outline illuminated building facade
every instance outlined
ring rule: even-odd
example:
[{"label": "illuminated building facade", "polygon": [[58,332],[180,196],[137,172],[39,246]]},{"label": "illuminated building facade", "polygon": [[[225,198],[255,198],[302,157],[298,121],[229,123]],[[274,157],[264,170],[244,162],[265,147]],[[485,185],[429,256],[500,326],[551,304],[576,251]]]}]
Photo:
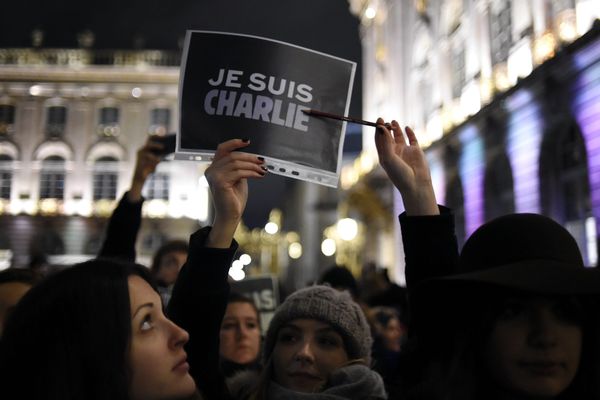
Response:
[{"label": "illuminated building facade", "polygon": [[[0,49],[0,248],[6,265],[11,257],[14,265],[26,265],[34,255],[95,255],[101,241],[107,217],[120,197],[129,186],[135,165],[136,153],[150,135],[162,135],[175,130],[177,121],[177,98],[179,71],[179,53],[159,51],[106,51],[85,49],[48,49],[34,47]],[[166,238],[187,238],[194,228],[208,219],[208,189],[199,182],[204,168],[194,163],[163,161],[145,186],[144,220],[140,236],[138,253],[147,258]],[[67,263],[78,257],[58,261]]]},{"label": "illuminated building facade", "polygon": [[[576,238],[586,262],[591,265],[597,264],[598,230],[600,218],[600,26],[593,21],[600,17],[600,2],[591,0],[448,0],[444,1],[408,0],[350,0],[350,8],[362,20],[363,66],[363,107],[366,118],[397,118],[402,124],[414,127],[422,145],[426,146],[438,202],[452,207],[456,214],[458,238],[461,243],[480,225],[493,217],[512,212],[533,212],[548,215],[566,226]],[[344,173],[344,186],[350,191],[363,180],[382,174],[377,168],[361,169],[355,166]],[[371,131],[365,131],[361,159],[376,159]],[[393,244],[386,252],[396,252],[395,263],[398,279],[402,280],[402,253],[395,249],[399,233],[396,229]],[[401,211],[401,199],[396,198],[395,214]]]}]

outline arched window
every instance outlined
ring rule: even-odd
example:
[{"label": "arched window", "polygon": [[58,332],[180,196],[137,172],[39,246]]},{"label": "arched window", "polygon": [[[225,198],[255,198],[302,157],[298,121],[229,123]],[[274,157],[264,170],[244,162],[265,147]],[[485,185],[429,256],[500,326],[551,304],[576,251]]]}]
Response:
[{"label": "arched window", "polygon": [[64,196],[65,168],[65,160],[59,156],[50,156],[43,160],[40,175],[40,192],[39,199],[58,199],[62,200]]},{"label": "arched window", "polygon": [[14,128],[15,114],[15,106],[8,104],[0,104],[0,135],[3,136],[13,133]]},{"label": "arched window", "polygon": [[490,20],[490,30],[492,65],[496,65],[507,61],[512,44],[512,33],[511,0],[498,0],[491,3],[489,12]]},{"label": "arched window", "polygon": [[167,134],[170,128],[171,114],[171,110],[168,108],[155,108],[151,110],[150,120],[149,134],[154,135],[163,135]]},{"label": "arched window", "polygon": [[104,199],[113,200],[116,198],[117,185],[118,181],[118,160],[112,157],[102,157],[95,161],[93,169],[93,200],[100,200]]},{"label": "arched window", "polygon": [[497,217],[515,212],[514,189],[512,170],[507,154],[503,152],[496,155],[492,161],[486,166],[484,187],[485,207],[485,220],[487,221]]},{"label": "arched window", "polygon": [[145,198],[150,199],[169,200],[169,190],[170,178],[169,174],[162,172],[155,172],[154,174],[150,175],[145,184],[143,193]]},{"label": "arched window", "polygon": [[4,199],[9,200],[11,195],[12,179],[13,174],[13,170],[12,163],[13,165],[13,160],[10,156],[6,155],[0,155],[0,199]]},{"label": "arched window", "polygon": [[119,123],[119,108],[115,107],[104,107],[99,110],[99,118],[97,130],[98,135],[104,138],[112,138],[118,136],[120,132]]},{"label": "arched window", "polygon": [[60,138],[64,135],[65,131],[67,114],[67,108],[63,106],[51,106],[47,108],[46,129],[46,133],[47,137],[52,138]]}]

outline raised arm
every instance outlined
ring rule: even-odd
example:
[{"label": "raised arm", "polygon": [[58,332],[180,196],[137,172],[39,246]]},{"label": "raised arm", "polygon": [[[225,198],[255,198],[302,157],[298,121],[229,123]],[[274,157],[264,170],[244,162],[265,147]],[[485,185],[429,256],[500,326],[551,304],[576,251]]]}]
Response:
[{"label": "raised arm", "polygon": [[255,156],[236,151],[247,146],[250,142],[237,139],[233,139],[219,145],[211,165],[205,172],[211,190],[215,212],[213,227],[202,229],[191,235],[187,262],[180,271],[168,307],[168,316],[190,334],[190,339],[186,346],[191,373],[204,397],[208,399],[219,399],[224,389],[224,381],[219,372],[219,336],[220,326],[226,307],[229,293],[228,272],[238,244],[232,238],[245,209],[248,193],[247,178],[262,178],[266,173],[263,160]]},{"label": "raised arm", "polygon": [[384,124],[383,119],[379,118],[376,123],[381,124],[376,130],[375,141],[380,164],[396,188],[400,191],[407,215],[412,216],[435,215],[439,214],[429,169],[424,152],[419,145],[415,134],[409,126],[405,128],[408,144],[397,121],[391,121],[391,132]]},{"label": "raised arm", "polygon": [[375,142],[381,166],[400,193],[407,213],[400,215],[406,265],[405,273],[408,289],[411,290],[423,280],[437,276],[451,274],[455,267],[458,253],[452,214],[445,208],[437,205],[429,168],[426,157],[417,140],[415,133],[408,126],[405,130],[406,139],[397,121],[391,121],[391,132],[384,124],[384,120],[378,119],[379,126],[375,135]]},{"label": "raised arm", "polygon": [[141,212],[143,203],[142,190],[148,176],[155,171],[157,164],[162,160],[153,152],[162,149],[162,144],[154,142],[149,138],[143,147],[137,151],[136,164],[130,187],[130,189],[125,193],[114,210],[108,222],[104,240],[99,253],[99,257],[111,258],[134,262],[136,257],[135,249],[135,245],[141,222]]}]

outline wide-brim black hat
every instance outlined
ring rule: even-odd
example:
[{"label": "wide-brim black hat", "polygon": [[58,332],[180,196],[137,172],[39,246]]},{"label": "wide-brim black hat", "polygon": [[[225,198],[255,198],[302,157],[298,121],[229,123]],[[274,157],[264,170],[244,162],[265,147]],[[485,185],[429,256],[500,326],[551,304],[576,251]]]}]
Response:
[{"label": "wide-brim black hat", "polygon": [[569,295],[600,294],[600,268],[585,266],[576,241],[566,229],[552,219],[541,215],[524,213],[503,216],[486,223],[476,230],[466,242],[460,255],[457,270],[455,274],[425,281],[417,290],[422,295],[432,294],[432,291],[457,286],[464,289],[474,286],[490,285],[520,291],[541,294],[562,294]]}]

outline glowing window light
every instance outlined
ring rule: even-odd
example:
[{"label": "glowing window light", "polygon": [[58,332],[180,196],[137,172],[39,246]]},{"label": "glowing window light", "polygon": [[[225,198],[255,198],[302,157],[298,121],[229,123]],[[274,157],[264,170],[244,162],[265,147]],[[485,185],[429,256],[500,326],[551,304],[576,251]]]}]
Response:
[{"label": "glowing window light", "polygon": [[376,9],[374,7],[370,6],[368,7],[367,7],[364,13],[364,14],[367,19],[374,19],[377,13]]},{"label": "glowing window light", "polygon": [[298,242],[294,242],[289,245],[288,252],[289,257],[293,259],[299,259],[302,255],[302,245]]},{"label": "glowing window light", "polygon": [[42,87],[39,85],[34,85],[30,87],[29,91],[30,95],[34,96],[38,96],[40,95],[42,91]]},{"label": "glowing window light", "polygon": [[276,223],[272,222],[268,222],[265,226],[265,228],[264,228],[267,233],[272,235],[278,232],[279,231],[279,227]]},{"label": "glowing window light", "polygon": [[235,281],[240,281],[244,279],[246,275],[244,271],[240,269],[236,269],[232,268],[229,271],[229,276]]},{"label": "glowing window light", "polygon": [[142,89],[138,87],[136,87],[132,89],[131,93],[132,97],[136,98],[140,98],[142,94]]},{"label": "glowing window light", "polygon": [[586,219],[585,224],[586,237],[587,241],[586,245],[587,249],[587,256],[588,260],[587,265],[596,265],[598,260],[597,245],[597,235],[596,222],[594,217],[590,217]]},{"label": "glowing window light", "polygon": [[246,254],[242,254],[239,258],[240,262],[244,265],[249,265],[252,261],[252,259],[250,255]]},{"label": "glowing window light", "polygon": [[321,244],[321,250],[324,255],[329,257],[336,253],[336,245],[334,240],[329,238],[326,238]]},{"label": "glowing window light", "polygon": [[358,226],[357,222],[353,219],[349,218],[345,218],[338,221],[336,227],[339,235],[342,240],[349,241],[353,240],[357,236],[358,230]]}]

